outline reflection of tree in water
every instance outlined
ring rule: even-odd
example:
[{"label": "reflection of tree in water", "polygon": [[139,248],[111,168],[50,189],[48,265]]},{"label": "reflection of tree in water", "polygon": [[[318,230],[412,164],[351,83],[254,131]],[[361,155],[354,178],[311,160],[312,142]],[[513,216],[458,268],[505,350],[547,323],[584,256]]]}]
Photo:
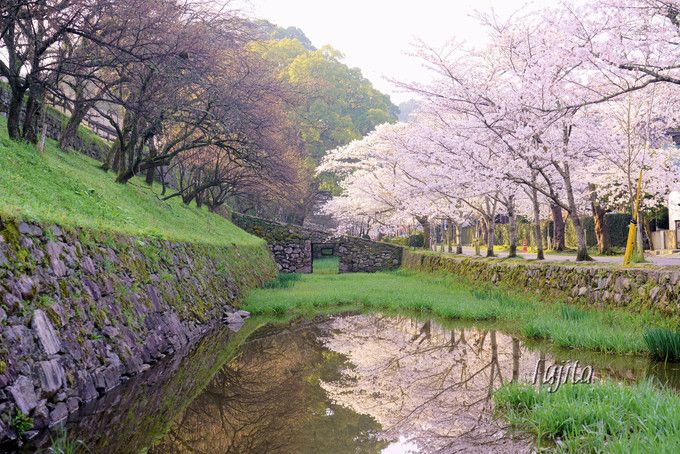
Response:
[{"label": "reflection of tree in water", "polygon": [[442,329],[435,321],[417,322],[407,318],[385,318],[362,316],[336,318],[332,323],[325,342],[330,349],[345,354],[354,367],[343,372],[345,380],[326,383],[322,385],[336,402],[374,417],[384,428],[383,436],[389,439],[406,436],[427,452],[467,451],[474,449],[515,452],[529,450],[526,440],[513,440],[492,416],[492,391],[508,380],[531,379],[538,354],[523,349],[517,339],[496,332],[472,329]]},{"label": "reflection of tree in water", "polygon": [[319,380],[330,381],[339,378],[337,371],[344,368],[344,356],[325,350],[318,340],[318,329],[280,330],[247,342],[238,357],[221,370],[205,390],[186,410],[153,452],[240,453],[255,453],[344,452],[377,453],[387,444],[374,435],[381,429],[372,418],[331,403],[319,385]]}]

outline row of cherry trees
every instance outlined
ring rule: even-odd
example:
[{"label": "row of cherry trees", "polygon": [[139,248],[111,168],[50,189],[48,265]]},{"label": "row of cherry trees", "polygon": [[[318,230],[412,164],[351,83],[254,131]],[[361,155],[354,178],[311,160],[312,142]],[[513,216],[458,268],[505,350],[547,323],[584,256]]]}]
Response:
[{"label": "row of cherry trees", "polygon": [[680,99],[680,3],[676,0],[594,0],[589,3],[518,14],[504,21],[492,15],[480,16],[480,25],[489,33],[489,44],[481,48],[469,48],[457,42],[439,50],[422,43],[416,51],[421,61],[434,75],[432,84],[397,82],[401,87],[417,94],[422,101],[418,112],[407,124],[383,125],[363,139],[337,149],[326,157],[319,171],[341,174],[344,194],[330,201],[325,209],[340,219],[344,228],[372,226],[372,232],[388,232],[417,220],[428,238],[432,222],[445,219],[456,230],[464,223],[479,222],[486,229],[487,255],[493,255],[495,224],[501,214],[509,220],[510,255],[516,255],[518,214],[534,222],[539,259],[544,256],[539,223],[549,216],[554,222],[556,247],[564,247],[564,213],[573,222],[578,242],[577,260],[589,260],[582,219],[589,211],[594,217],[600,251],[609,249],[604,213],[614,210],[630,211],[633,204],[638,173],[644,169],[644,202],[648,207],[662,202],[677,179],[677,156],[668,132],[680,124],[676,116]]},{"label": "row of cherry trees", "polygon": [[229,198],[248,192],[254,198],[295,193],[289,189],[299,184],[300,145],[285,108],[295,95],[282,84],[271,64],[247,49],[248,43],[257,38],[256,26],[226,6],[199,0],[4,0],[0,9],[0,74],[8,84],[9,98],[7,127],[10,138],[37,143],[44,127],[44,108],[47,103],[64,106],[70,115],[61,135],[60,146],[66,150],[74,145],[79,126],[86,117],[94,117],[109,125],[116,138],[103,164],[105,169],[114,171],[118,182],[126,183],[135,175],[145,176],[149,184],[156,180],[173,183],[166,197],[180,197],[186,202],[205,203],[214,210]]}]

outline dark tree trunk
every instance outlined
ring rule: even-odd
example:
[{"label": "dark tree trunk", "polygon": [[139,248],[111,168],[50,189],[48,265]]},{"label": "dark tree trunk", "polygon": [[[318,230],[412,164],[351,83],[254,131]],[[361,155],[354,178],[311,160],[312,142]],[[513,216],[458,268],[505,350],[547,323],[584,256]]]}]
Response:
[{"label": "dark tree trunk", "polygon": [[452,251],[453,253],[453,244],[455,240],[454,238],[455,236],[455,232],[452,220],[451,219],[447,219],[447,227],[446,231],[447,245],[447,252],[451,253]]},{"label": "dark tree trunk", "polygon": [[38,142],[38,127],[39,113],[43,106],[41,89],[35,86],[30,86],[29,93],[24,118],[22,135],[23,139],[30,143],[35,144]]},{"label": "dark tree trunk", "polygon": [[558,251],[564,251],[565,247],[565,224],[562,212],[562,208],[555,204],[550,204],[551,209],[553,221],[553,230],[552,249]]},{"label": "dark tree trunk", "polygon": [[416,219],[419,223],[423,229],[424,235],[424,248],[430,249],[430,245],[431,231],[430,224],[429,220],[427,216],[416,216]]},{"label": "dark tree trunk", "polygon": [[89,110],[89,105],[76,105],[67,123],[61,132],[59,143],[59,148],[65,151],[71,148],[76,148],[76,140],[79,127]]},{"label": "dark tree trunk", "polygon": [[23,103],[23,98],[25,91],[13,89],[12,90],[11,96],[8,108],[7,127],[9,137],[13,140],[17,140],[21,139],[20,120]]},{"label": "dark tree trunk", "polygon": [[514,203],[514,196],[510,196],[507,206],[509,221],[509,252],[508,257],[517,257],[517,230],[516,213]]},{"label": "dark tree trunk", "polygon": [[[152,186],[156,169],[156,165],[151,165],[146,169],[146,174],[145,181],[147,185]],[[154,158],[157,156],[157,152],[156,145],[152,139],[149,143],[149,154],[150,158]]]},{"label": "dark tree trunk", "polygon": [[537,253],[537,260],[544,260],[545,258],[544,254],[540,220],[540,206],[538,200],[538,191],[533,187],[531,191],[531,196],[533,208],[534,216],[534,230],[536,239]]}]

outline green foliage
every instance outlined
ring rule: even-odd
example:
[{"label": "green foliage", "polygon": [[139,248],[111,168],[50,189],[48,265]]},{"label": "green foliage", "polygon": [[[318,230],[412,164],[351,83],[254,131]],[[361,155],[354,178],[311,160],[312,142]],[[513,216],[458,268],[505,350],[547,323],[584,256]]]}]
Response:
[{"label": "green foliage", "polygon": [[416,233],[418,234],[413,234],[408,236],[406,243],[407,246],[411,247],[420,248],[425,247],[424,240],[424,234],[422,233]]},{"label": "green foliage", "polygon": [[424,234],[421,232],[413,234],[406,237],[391,237],[383,238],[383,241],[393,244],[410,247],[416,248],[420,248],[424,247]]},{"label": "green foliage", "polygon": [[548,442],[550,450],[573,453],[590,452],[627,453],[641,452],[668,453],[680,452],[680,397],[672,391],[656,389],[650,382],[643,382],[632,386],[607,382],[591,384],[565,384],[557,392],[551,393],[545,388],[538,390],[529,385],[512,383],[505,385],[496,391],[493,396],[497,411],[501,414],[514,426],[530,432],[536,437],[538,452]]},{"label": "green foliage", "polygon": [[289,83],[295,91],[303,93],[301,100],[294,113],[307,153],[317,162],[322,158],[326,151],[359,139],[379,124],[396,121],[398,109],[387,96],[376,90],[357,68],[350,68],[341,62],[342,54],[329,46],[325,46],[320,49],[311,49],[296,38],[284,38],[251,43],[251,49],[281,69],[280,77]]},{"label": "green foliage", "polygon": [[172,240],[225,245],[253,245],[262,244],[260,240],[240,230],[225,218],[194,206],[186,206],[180,200],[161,201],[157,193],[157,188],[149,189],[140,179],[134,178],[129,184],[123,185],[114,182],[114,175],[103,173],[98,162],[78,153],[65,153],[59,150],[54,141],[48,139],[44,155],[39,154],[33,146],[12,141],[7,137],[5,119],[0,118],[0,204],[0,215],[72,227],[77,226],[141,236],[153,236]]},{"label": "green foliage", "polygon": [[662,328],[656,328],[645,331],[644,338],[646,344],[653,357],[661,361],[680,362],[680,331]]},{"label": "green foliage", "polygon": [[33,428],[33,420],[27,415],[17,409],[15,415],[11,417],[10,424],[15,431],[18,437],[22,438],[25,433]]},{"label": "green foliage", "polygon": [[276,281],[267,285],[267,289],[254,289],[247,294],[243,307],[254,314],[281,314],[282,307],[290,315],[310,315],[325,311],[369,310],[424,311],[443,318],[471,320],[495,320],[530,338],[549,340],[562,347],[608,352],[641,354],[648,352],[642,335],[648,326],[667,327],[673,322],[653,313],[636,314],[617,309],[598,310],[584,307],[575,307],[541,302],[523,295],[517,295],[493,286],[471,286],[453,275],[442,273],[428,273],[399,270],[390,272],[366,273],[283,275]]}]

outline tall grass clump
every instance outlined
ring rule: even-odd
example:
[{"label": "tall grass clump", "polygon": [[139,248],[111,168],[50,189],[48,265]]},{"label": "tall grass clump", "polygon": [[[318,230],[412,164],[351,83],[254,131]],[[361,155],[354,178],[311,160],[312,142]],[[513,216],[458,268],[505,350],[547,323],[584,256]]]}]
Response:
[{"label": "tall grass clump", "polygon": [[664,328],[653,328],[645,331],[644,336],[644,341],[652,356],[657,359],[666,362],[680,362],[680,332]]},{"label": "tall grass clump", "polygon": [[630,386],[609,382],[591,384],[568,384],[551,394],[546,388],[538,389],[526,384],[507,384],[494,393],[495,410],[504,417],[515,427],[533,434],[536,438],[537,450],[544,448],[560,452],[578,453],[585,452],[634,453],[640,452],[659,453],[680,453],[680,397],[672,391],[656,389],[649,381]]},{"label": "tall grass clump", "polygon": [[582,320],[588,316],[588,313],[576,307],[565,304],[560,304],[560,312],[561,316],[564,320],[577,321]]},{"label": "tall grass clump", "polygon": [[88,451],[84,443],[79,440],[73,440],[68,437],[67,429],[61,428],[56,432],[56,436],[50,438],[51,445],[47,452],[51,454],[75,454]]},{"label": "tall grass clump", "polygon": [[296,281],[300,280],[300,275],[295,273],[279,273],[276,279],[264,283],[263,287],[267,289],[277,289],[290,288]]}]

